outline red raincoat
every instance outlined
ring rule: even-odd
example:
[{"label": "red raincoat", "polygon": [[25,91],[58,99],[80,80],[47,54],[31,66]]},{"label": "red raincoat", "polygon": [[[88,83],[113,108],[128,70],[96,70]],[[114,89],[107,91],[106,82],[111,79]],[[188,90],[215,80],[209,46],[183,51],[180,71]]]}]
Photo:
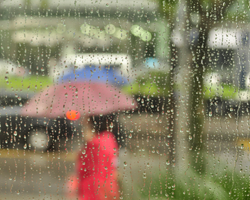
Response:
[{"label": "red raincoat", "polygon": [[114,136],[112,133],[105,131],[95,136],[92,140],[88,142],[86,146],[82,148],[82,149],[78,156],[77,163],[77,171],[79,179],[78,192],[78,196],[79,200],[110,200],[115,198],[119,200],[119,189],[117,179],[117,163],[118,149],[118,145]]}]

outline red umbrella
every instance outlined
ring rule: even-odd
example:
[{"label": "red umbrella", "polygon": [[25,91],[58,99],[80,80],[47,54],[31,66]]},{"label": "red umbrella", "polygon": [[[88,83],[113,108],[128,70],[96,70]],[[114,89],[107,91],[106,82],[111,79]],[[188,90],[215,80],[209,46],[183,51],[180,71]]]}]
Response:
[{"label": "red umbrella", "polygon": [[[51,118],[60,117],[64,117],[68,111],[72,111],[71,110],[79,112],[81,116],[86,115],[103,115],[126,110],[131,110],[137,107],[137,103],[132,98],[121,93],[120,89],[114,86],[104,83],[76,82],[74,83],[69,83],[52,86],[46,89],[40,93],[36,95],[24,106],[22,110],[22,114],[25,115],[39,117],[46,117]],[[76,114],[73,115],[78,115],[78,113]]]}]

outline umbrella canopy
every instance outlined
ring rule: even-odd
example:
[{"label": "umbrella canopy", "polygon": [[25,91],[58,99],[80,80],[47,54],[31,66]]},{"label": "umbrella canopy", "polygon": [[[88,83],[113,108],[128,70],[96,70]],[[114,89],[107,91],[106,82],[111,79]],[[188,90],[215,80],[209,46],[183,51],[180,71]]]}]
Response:
[{"label": "umbrella canopy", "polygon": [[118,71],[113,68],[115,67],[109,66],[105,66],[98,68],[100,67],[92,66],[86,66],[83,68],[73,70],[69,73],[65,74],[59,81],[61,83],[66,83],[70,81],[89,81],[94,82],[92,81],[98,82],[102,82],[112,84],[118,86],[120,86],[128,84],[128,82],[125,77],[121,76],[118,72]]},{"label": "umbrella canopy", "polygon": [[131,110],[137,107],[136,102],[132,98],[121,93],[120,89],[112,85],[103,83],[99,83],[79,82],[73,83],[60,84],[49,87],[42,92],[34,96],[22,109],[22,115],[28,116],[43,117],[53,118],[58,117],[64,117],[68,111],[73,110],[79,112],[81,116],[86,115],[90,116],[95,115],[103,115],[126,110]]}]

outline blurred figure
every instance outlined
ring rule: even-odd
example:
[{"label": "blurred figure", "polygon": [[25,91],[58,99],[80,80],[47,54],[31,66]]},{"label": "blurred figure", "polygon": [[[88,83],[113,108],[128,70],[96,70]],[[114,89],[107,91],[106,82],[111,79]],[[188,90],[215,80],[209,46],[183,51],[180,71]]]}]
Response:
[{"label": "blurred figure", "polygon": [[115,137],[112,132],[113,124],[113,120],[111,114],[106,116],[94,116],[87,118],[83,118],[81,122],[84,129],[84,136],[86,143],[82,148],[79,154],[77,159],[76,170],[79,182],[78,187],[78,196],[79,200],[104,200],[119,199],[119,188],[117,178],[118,174],[117,170],[118,158],[118,145]]}]

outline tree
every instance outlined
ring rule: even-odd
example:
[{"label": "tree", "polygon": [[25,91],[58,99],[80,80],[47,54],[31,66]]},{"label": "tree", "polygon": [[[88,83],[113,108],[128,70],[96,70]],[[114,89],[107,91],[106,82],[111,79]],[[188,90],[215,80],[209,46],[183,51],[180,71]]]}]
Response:
[{"label": "tree", "polygon": [[[229,19],[229,16],[232,20],[236,15],[232,8],[237,1],[235,0],[181,0],[178,2],[174,0],[160,0],[160,6],[163,16],[169,23],[172,30],[176,30],[181,33],[183,41],[181,48],[179,48],[179,56],[176,57],[180,66],[180,71],[182,71],[183,84],[180,90],[181,95],[178,107],[178,126],[175,130],[176,137],[177,153],[179,158],[177,158],[177,165],[184,164],[182,160],[188,159],[184,162],[186,163],[190,162],[192,167],[201,175],[205,170],[204,143],[206,139],[206,134],[204,128],[204,120],[203,87],[203,78],[209,61],[208,57],[209,51],[207,44],[208,35],[210,30],[217,25],[222,23]],[[190,150],[189,156],[186,154],[188,148]],[[190,144],[186,146],[188,142]]]}]

